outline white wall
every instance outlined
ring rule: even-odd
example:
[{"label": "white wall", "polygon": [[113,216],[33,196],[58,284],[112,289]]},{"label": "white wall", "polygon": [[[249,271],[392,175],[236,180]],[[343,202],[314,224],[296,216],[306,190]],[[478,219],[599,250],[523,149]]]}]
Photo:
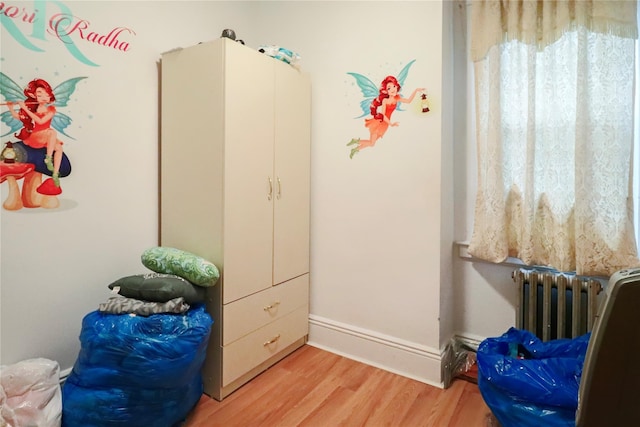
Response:
[{"label": "white wall", "polygon": [[[78,87],[72,108],[76,141],[65,143],[75,169],[63,182],[62,208],[52,211],[41,210],[1,211],[2,264],[0,302],[1,360],[4,364],[35,356],[57,359],[64,370],[73,364],[79,348],[81,318],[108,297],[107,285],[118,277],[145,271],[138,260],[142,250],[157,243],[157,197],[158,93],[157,62],[163,51],[218,37],[222,28],[232,28],[250,46],[277,44],[302,54],[301,67],[312,74],[312,126],[311,343],[426,382],[440,384],[440,359],[443,346],[453,333],[476,338],[501,332],[513,318],[507,288],[501,273],[452,258],[454,239],[461,239],[457,228],[468,220],[457,211],[460,201],[469,198],[458,178],[470,179],[460,161],[471,162],[455,130],[459,124],[453,106],[451,5],[441,1],[337,2],[204,2],[100,2],[66,2],[76,16],[87,19],[98,32],[125,25],[137,32],[126,55],[86,42],[81,47],[101,66],[87,67],[71,57],[58,40],[48,36],[43,53],[26,52],[3,28],[1,43],[3,73],[28,80],[39,74],[53,82],[81,75],[89,77]],[[379,143],[349,159],[348,140],[367,135],[358,107],[362,95],[348,71],[367,75],[377,84],[388,74],[396,75],[405,64],[414,59],[403,93],[425,86],[433,107],[426,116],[410,111],[395,111],[393,118],[401,124],[391,129]],[[1,185],[3,200],[7,184]]]}]

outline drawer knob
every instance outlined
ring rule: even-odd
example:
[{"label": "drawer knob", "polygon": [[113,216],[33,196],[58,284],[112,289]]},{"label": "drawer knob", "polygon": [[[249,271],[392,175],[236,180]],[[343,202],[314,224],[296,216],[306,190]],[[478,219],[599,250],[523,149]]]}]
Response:
[{"label": "drawer knob", "polygon": [[266,311],[270,311],[272,309],[277,307],[280,303],[279,301],[276,301],[271,304],[264,307],[263,310]]},{"label": "drawer knob", "polygon": [[274,343],[280,339],[280,334],[277,335],[271,339],[265,342],[264,342],[263,346],[267,346]]}]

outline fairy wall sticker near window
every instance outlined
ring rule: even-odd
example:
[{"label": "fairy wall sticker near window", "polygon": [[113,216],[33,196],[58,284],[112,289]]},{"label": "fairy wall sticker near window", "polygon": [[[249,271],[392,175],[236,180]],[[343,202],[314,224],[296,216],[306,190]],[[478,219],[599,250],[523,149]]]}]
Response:
[{"label": "fairy wall sticker near window", "polygon": [[[397,76],[390,75],[384,78],[378,87],[371,80],[364,75],[352,72],[346,73],[354,77],[365,98],[360,103],[363,114],[355,119],[364,117],[370,114],[371,117],[365,119],[365,126],[369,132],[369,139],[354,138],[345,145],[351,148],[349,156],[351,158],[360,151],[365,148],[374,146],[378,140],[384,136],[389,127],[395,127],[400,124],[391,120],[392,112],[397,111],[403,111],[399,104],[411,104],[417,93],[422,92],[421,99],[426,102],[425,88],[416,88],[407,99],[401,95],[401,91],[411,66],[416,60],[412,60],[405,66]],[[420,106],[421,111],[426,113],[430,109]]]},{"label": "fairy wall sticker near window", "polygon": [[[62,193],[60,178],[68,176],[71,172],[71,164],[63,148],[62,135],[74,139],[64,132],[73,120],[57,108],[66,107],[70,97],[76,89],[77,83],[87,77],[78,77],[69,79],[52,89],[48,82],[40,78],[35,78],[23,89],[5,74],[0,72],[0,93],[6,101],[2,105],[7,106],[9,110],[0,114],[0,121],[9,128],[6,132],[3,128],[0,137],[13,136],[19,141],[7,141],[0,155],[0,182],[7,181],[9,189],[3,208],[9,210],[17,210],[23,207],[34,208],[38,207],[55,208],[60,205],[56,196]],[[23,178],[22,191],[19,190],[18,183]],[[43,181],[43,175],[50,177]]]}]

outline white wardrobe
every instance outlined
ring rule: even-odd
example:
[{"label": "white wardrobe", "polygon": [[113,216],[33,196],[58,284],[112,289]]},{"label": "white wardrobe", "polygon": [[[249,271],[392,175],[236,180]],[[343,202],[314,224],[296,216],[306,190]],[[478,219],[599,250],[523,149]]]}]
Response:
[{"label": "white wardrobe", "polygon": [[308,335],[309,287],[310,85],[309,76],[289,65],[229,39],[220,39],[164,53],[161,61],[160,233],[160,244],[189,251],[215,263],[221,271],[220,282],[208,290],[207,307],[214,321],[203,373],[206,394],[220,400],[261,372],[305,343]]}]

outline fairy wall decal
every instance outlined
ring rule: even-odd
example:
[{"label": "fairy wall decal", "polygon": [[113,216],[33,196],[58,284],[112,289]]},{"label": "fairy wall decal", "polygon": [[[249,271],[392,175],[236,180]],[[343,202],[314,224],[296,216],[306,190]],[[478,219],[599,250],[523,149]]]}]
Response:
[{"label": "fairy wall decal", "polygon": [[[0,105],[7,105],[8,110],[0,114],[0,121],[8,126],[8,130],[0,135],[2,137],[12,134],[21,141],[11,143],[12,147],[18,155],[16,162],[33,164],[35,177],[27,176],[23,185],[22,201],[29,207],[39,207],[37,194],[31,194],[32,188],[37,193],[44,195],[56,195],[61,193],[60,178],[70,175],[71,166],[68,158],[63,150],[63,143],[59,135],[74,139],[64,131],[72,121],[70,117],[57,109],[66,106],[78,83],[87,77],[70,78],[54,88],[45,79],[35,78],[23,89],[4,73],[0,72],[0,93],[6,101]],[[51,177],[42,183],[42,173]],[[33,182],[39,183],[35,188]],[[4,167],[6,160],[2,158]]]},{"label": "fairy wall decal", "polygon": [[365,119],[365,126],[369,131],[369,139],[354,138],[345,145],[351,147],[350,158],[363,149],[369,147],[373,147],[378,140],[383,137],[389,127],[395,127],[400,123],[391,121],[392,114],[395,110],[402,111],[400,104],[411,103],[418,92],[424,92],[425,88],[416,88],[408,98],[403,97],[400,91],[407,77],[410,67],[416,60],[411,60],[396,77],[391,75],[384,78],[378,87],[370,79],[361,74],[351,72],[346,73],[354,77],[364,97],[360,104],[363,114],[355,118],[358,119],[370,114],[370,118]]}]

